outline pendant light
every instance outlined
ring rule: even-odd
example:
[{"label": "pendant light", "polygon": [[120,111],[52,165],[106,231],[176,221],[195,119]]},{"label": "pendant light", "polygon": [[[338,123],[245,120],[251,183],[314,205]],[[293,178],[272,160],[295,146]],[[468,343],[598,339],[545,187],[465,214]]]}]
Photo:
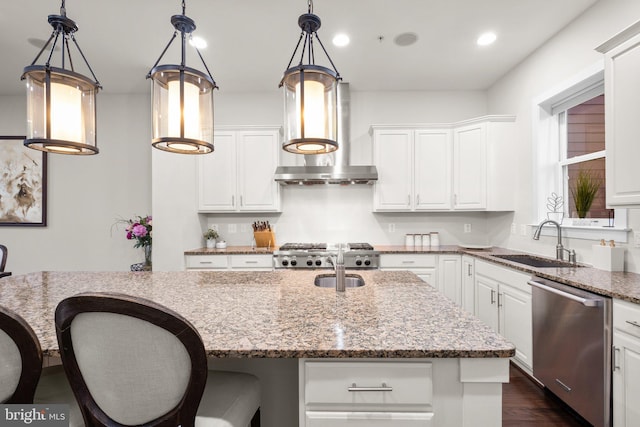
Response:
[{"label": "pendant light", "polygon": [[[287,151],[299,154],[316,154],[329,153],[338,149],[337,136],[337,84],[341,77],[318,36],[317,31],[321,25],[321,19],[313,13],[313,1],[308,0],[308,13],[299,16],[298,23],[302,31],[299,39],[280,84],[284,88],[285,122],[285,136],[282,148]],[[328,68],[315,64],[314,40],[316,40],[329,61],[333,69]],[[302,46],[301,53],[298,65],[290,67],[298,50]]]},{"label": "pendant light", "polygon": [[[98,153],[96,134],[96,95],[101,87],[77,42],[74,35],[78,28],[75,22],[66,16],[65,0],[61,2],[60,15],[48,15],[48,22],[53,28],[53,32],[32,63],[24,69],[21,79],[26,80],[27,98],[27,137],[24,141],[25,146],[42,151],[65,154],[89,155]],[[91,74],[93,80],[75,71],[71,55],[70,41],[72,41]],[[60,46],[61,67],[52,67],[51,62],[59,42]],[[34,65],[50,45],[48,56],[45,65]],[[67,61],[70,69],[65,68]]]},{"label": "pendant light", "polygon": [[[171,22],[175,29],[173,36],[146,77],[152,79],[152,144],[155,148],[173,153],[190,154],[205,154],[213,151],[213,91],[217,86],[198,48],[192,44],[206,70],[206,74],[198,70],[186,66],[186,48],[187,38],[191,39],[196,26],[194,21],[185,15],[185,1],[182,1],[182,14],[171,16]],[[181,65],[157,65],[179,33],[181,37]]]}]

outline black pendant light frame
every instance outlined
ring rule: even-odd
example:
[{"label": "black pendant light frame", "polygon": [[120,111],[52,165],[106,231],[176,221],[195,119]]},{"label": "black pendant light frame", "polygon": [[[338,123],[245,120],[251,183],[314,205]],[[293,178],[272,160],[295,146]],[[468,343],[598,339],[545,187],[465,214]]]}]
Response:
[{"label": "black pendant light frame", "polygon": [[[44,137],[27,138],[23,141],[25,146],[42,151],[62,154],[89,155],[100,153],[97,147],[96,117],[95,100],[93,102],[93,110],[92,119],[94,126],[93,145],[78,142],[52,138],[51,131],[51,90],[52,80],[63,81],[67,84],[71,82],[86,93],[92,93],[94,97],[102,87],[80,47],[74,35],[78,28],[75,22],[66,16],[65,0],[61,0],[60,15],[48,15],[48,22],[53,27],[53,31],[49,38],[30,65],[24,68],[21,80],[33,78],[44,83],[45,97],[45,133]],[[81,57],[92,76],[93,80],[75,71],[70,48],[69,39],[73,42]],[[51,67],[51,61],[59,40],[61,44],[61,67]],[[35,64],[51,44],[46,63],[42,65]],[[68,59],[70,70],[64,67]]]},{"label": "black pendant light frame", "polygon": [[[318,35],[317,31],[321,26],[321,19],[313,13],[313,0],[308,0],[308,12],[299,16],[298,24],[301,29],[300,36],[279,86],[286,85],[288,80],[294,81],[295,75],[299,76],[300,92],[299,104],[297,108],[303,118],[305,101],[304,85],[306,74],[324,75],[338,83],[342,78]],[[301,119],[300,128],[300,138],[294,138],[283,142],[283,149],[296,154],[320,154],[332,152],[338,149],[337,141],[330,139],[305,136],[305,126],[304,119]],[[331,65],[332,69],[315,64],[314,38],[317,41]],[[291,66],[301,45],[302,47],[298,65]],[[305,146],[322,147],[316,150],[300,149]],[[303,63],[306,55],[307,63]]]},{"label": "black pendant light frame", "polygon": [[[214,145],[204,140],[185,137],[184,103],[185,99],[185,82],[189,80],[193,83],[205,81],[209,84],[209,90],[219,89],[199,49],[193,46],[207,73],[186,66],[186,45],[188,36],[196,29],[195,21],[185,15],[186,9],[186,1],[182,0],[182,14],[171,16],[171,22],[175,30],[170,40],[146,77],[155,81],[160,81],[166,72],[179,72],[180,92],[180,137],[157,137],[152,139],[152,146],[163,151],[182,154],[206,154],[214,151]],[[181,65],[158,65],[177,36],[179,32],[181,36]],[[189,149],[182,149],[177,147],[189,147]]]}]

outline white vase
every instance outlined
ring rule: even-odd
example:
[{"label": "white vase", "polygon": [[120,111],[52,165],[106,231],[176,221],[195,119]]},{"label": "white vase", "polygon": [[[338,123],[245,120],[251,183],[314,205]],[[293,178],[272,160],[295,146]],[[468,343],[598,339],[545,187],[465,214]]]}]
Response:
[{"label": "white vase", "polygon": [[214,239],[206,239],[206,247],[207,249],[211,249],[215,248],[216,242],[216,240]]}]

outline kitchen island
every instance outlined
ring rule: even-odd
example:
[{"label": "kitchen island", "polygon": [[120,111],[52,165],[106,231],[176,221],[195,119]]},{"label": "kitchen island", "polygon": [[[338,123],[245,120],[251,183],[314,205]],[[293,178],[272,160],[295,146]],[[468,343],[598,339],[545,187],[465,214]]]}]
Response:
[{"label": "kitchen island", "polygon": [[[356,364],[367,362],[420,362],[429,366],[429,382],[433,396],[426,405],[433,414],[433,425],[500,425],[501,383],[508,381],[508,357],[514,356],[514,347],[479,320],[462,310],[410,272],[357,271],[366,281],[366,286],[339,293],[332,289],[314,287],[313,280],[320,271],[285,271],[265,272],[41,272],[3,279],[0,288],[0,302],[23,316],[36,332],[46,356],[55,359],[59,355],[53,320],[56,304],[65,297],[87,291],[120,292],[150,299],[176,311],[192,322],[201,334],[211,366],[253,372],[260,377],[263,389],[263,426],[298,426],[298,413],[304,411],[304,396],[308,386],[304,367],[306,362],[339,360]],[[391,377],[387,380],[392,387],[395,378]],[[432,425],[408,422],[405,425]]]}]

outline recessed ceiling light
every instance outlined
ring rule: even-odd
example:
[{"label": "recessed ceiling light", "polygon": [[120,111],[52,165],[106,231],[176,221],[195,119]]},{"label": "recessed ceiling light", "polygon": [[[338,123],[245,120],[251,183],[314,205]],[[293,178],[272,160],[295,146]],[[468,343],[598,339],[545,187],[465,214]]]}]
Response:
[{"label": "recessed ceiling light", "polygon": [[203,38],[196,36],[192,36],[189,41],[192,46],[198,49],[203,49],[207,47],[207,42]]},{"label": "recessed ceiling light", "polygon": [[338,47],[342,47],[346,46],[350,43],[350,39],[348,35],[343,33],[342,33],[335,35],[332,41],[334,45]]},{"label": "recessed ceiling light", "polygon": [[417,41],[418,37],[417,34],[411,32],[408,32],[397,35],[394,39],[395,44],[399,46],[408,46],[413,44]]},{"label": "recessed ceiling light", "polygon": [[477,45],[481,46],[485,46],[493,44],[496,40],[497,39],[497,35],[495,33],[491,32],[487,32],[480,35],[477,40]]}]

